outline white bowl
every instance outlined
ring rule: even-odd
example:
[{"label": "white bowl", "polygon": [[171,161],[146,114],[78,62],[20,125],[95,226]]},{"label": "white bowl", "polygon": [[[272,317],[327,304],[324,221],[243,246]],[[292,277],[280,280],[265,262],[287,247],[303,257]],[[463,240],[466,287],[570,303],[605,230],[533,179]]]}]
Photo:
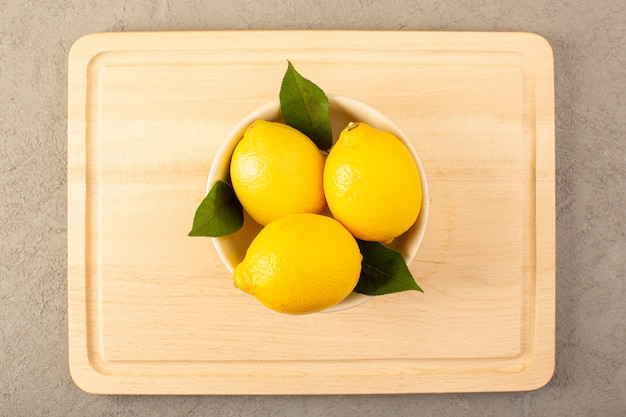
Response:
[{"label": "white bowl", "polygon": [[[422,201],[420,213],[414,225],[402,235],[396,238],[390,246],[400,251],[408,264],[412,261],[420,246],[424,235],[428,216],[429,205],[428,188],[424,169],[420,159],[412,144],[401,130],[389,119],[377,110],[355,99],[337,95],[329,96],[331,121],[333,129],[333,137],[335,141],[349,122],[364,122],[371,126],[391,133],[400,139],[407,147],[415,160],[421,178],[422,188]],[[232,153],[249,125],[256,120],[263,120],[284,122],[281,114],[279,101],[275,100],[262,106],[245,117],[236,125],[225,139],[214,158],[208,178],[207,194],[215,181],[220,180],[230,182],[230,176],[229,172]],[[251,218],[244,210],[244,224],[240,230],[231,235],[212,239],[218,254],[228,270],[232,273],[234,269],[244,258],[248,247],[262,227]],[[323,311],[328,312],[338,311],[357,306],[367,301],[371,297],[353,292],[348,297],[338,304]]]}]

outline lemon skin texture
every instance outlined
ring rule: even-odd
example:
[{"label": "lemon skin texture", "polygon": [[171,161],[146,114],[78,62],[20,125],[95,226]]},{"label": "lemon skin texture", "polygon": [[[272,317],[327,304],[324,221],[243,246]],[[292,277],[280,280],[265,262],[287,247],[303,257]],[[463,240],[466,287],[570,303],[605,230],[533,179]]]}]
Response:
[{"label": "lemon skin texture", "polygon": [[297,130],[282,123],[257,120],[248,127],[233,153],[230,168],[231,181],[235,192],[243,207],[253,219],[261,225],[265,225],[281,217],[296,213],[320,213],[325,207],[325,200],[322,183],[324,160],[324,156],[309,138]]},{"label": "lemon skin texture", "polygon": [[303,213],[287,216],[274,221],[263,228],[248,248],[245,258],[234,270],[234,281],[236,286],[243,291],[253,295],[268,308],[282,313],[293,314],[304,314],[317,312],[337,304],[350,294],[359,280],[362,257],[355,239],[340,223],[329,217],[316,214]]},{"label": "lemon skin texture", "polygon": [[323,177],[325,196],[332,215],[338,220],[358,239],[370,241],[379,241],[388,243],[409,229],[416,221],[421,208],[422,190],[418,168],[410,152],[401,140],[389,133],[372,127],[365,123],[350,123],[341,133],[336,143],[331,149],[326,161]]}]

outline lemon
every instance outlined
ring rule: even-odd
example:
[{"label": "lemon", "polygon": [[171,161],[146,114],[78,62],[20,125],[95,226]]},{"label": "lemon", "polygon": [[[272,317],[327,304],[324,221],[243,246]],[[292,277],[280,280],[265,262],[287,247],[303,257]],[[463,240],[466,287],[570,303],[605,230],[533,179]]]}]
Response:
[{"label": "lemon", "polygon": [[256,120],[246,130],[241,141],[237,145],[232,156],[230,170],[232,185],[237,196],[243,207],[253,219],[263,226],[278,218],[295,213],[320,213],[325,207],[325,201],[322,182],[324,161],[324,156],[309,138],[297,130],[282,123]]},{"label": "lemon", "polygon": [[408,148],[396,137],[390,133],[372,127],[365,123],[350,123],[341,133],[336,143],[331,149],[327,158],[323,175],[324,191],[328,206],[334,218],[338,220],[356,237],[362,240],[389,242],[406,231],[415,223],[421,207],[422,191],[418,168]]},{"label": "lemon", "polygon": [[236,286],[243,291],[253,295],[266,306],[278,312],[293,314],[303,314],[316,312],[337,304],[350,294],[357,284],[360,274],[362,257],[355,239],[340,223],[332,218],[317,214],[304,213],[286,216],[272,222],[263,228],[250,245],[243,261],[234,269],[234,281]]}]

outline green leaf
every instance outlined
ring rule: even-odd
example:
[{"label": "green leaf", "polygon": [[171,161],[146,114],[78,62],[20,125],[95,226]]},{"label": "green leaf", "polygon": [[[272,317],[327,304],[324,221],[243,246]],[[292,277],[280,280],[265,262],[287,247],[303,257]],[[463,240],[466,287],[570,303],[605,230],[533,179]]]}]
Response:
[{"label": "green leaf", "polygon": [[360,293],[372,296],[392,293],[410,290],[423,291],[417,284],[408,268],[404,259],[401,253],[378,242],[373,242],[357,240],[361,253],[363,257],[361,275],[358,283],[354,291]]},{"label": "green leaf", "polygon": [[328,96],[318,86],[309,80],[302,77],[295,69],[291,62],[287,60],[288,66],[283,78],[279,95],[281,111],[286,124],[300,131],[306,135],[322,150],[328,150],[332,144],[332,129],[330,119]]},{"label": "green leaf", "polygon": [[241,228],[243,224],[243,209],[231,185],[223,181],[217,180],[208,194],[200,204],[196,211],[193,222],[192,228],[188,235],[191,236],[202,236],[217,237],[232,234]]}]

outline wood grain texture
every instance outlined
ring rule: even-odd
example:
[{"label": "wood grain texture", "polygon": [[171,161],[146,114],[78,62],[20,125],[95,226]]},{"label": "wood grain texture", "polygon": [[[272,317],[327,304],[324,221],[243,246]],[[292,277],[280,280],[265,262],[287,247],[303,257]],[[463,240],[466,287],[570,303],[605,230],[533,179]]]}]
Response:
[{"label": "wood grain texture", "polygon": [[[552,50],[542,37],[525,33],[296,31],[206,32],[93,34],[78,41],[71,50],[69,63],[68,148],[68,259],[70,369],[77,384],[86,391],[101,393],[158,394],[310,394],[451,392],[531,390],[549,381],[554,369],[555,298],[554,99]],[[187,237],[195,209],[203,197],[211,162],[223,139],[240,119],[264,103],[276,99],[287,59],[328,93],[349,96],[369,104],[390,117],[411,138],[427,172],[430,194],[430,217],[421,250],[409,267],[426,293],[402,293],[376,298],[358,307],[341,312],[294,317],[274,313],[234,287],[209,239]]]}]

